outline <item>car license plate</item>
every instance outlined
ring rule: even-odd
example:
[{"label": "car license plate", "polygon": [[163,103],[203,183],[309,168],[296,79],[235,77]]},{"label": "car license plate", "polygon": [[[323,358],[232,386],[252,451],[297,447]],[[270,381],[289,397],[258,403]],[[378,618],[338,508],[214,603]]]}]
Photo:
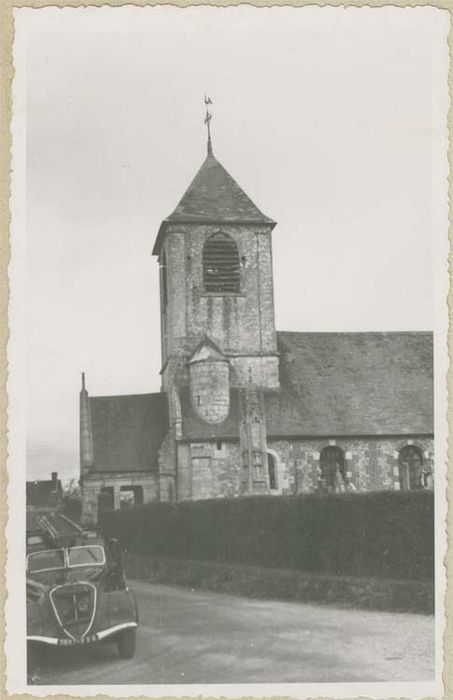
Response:
[{"label": "car license plate", "polygon": [[83,645],[91,643],[97,641],[97,634],[92,634],[94,635],[89,635],[81,639],[58,639],[58,646],[68,646]]}]

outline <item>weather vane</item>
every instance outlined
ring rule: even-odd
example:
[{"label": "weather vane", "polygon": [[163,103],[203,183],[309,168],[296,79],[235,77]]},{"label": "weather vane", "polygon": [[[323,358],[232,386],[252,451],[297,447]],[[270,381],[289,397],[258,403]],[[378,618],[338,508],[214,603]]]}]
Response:
[{"label": "weather vane", "polygon": [[212,115],[209,110],[209,105],[212,105],[212,100],[205,95],[204,100],[206,111],[206,113],[204,122],[207,126],[208,138],[208,155],[212,155],[212,144],[211,139],[210,124],[212,117]]}]

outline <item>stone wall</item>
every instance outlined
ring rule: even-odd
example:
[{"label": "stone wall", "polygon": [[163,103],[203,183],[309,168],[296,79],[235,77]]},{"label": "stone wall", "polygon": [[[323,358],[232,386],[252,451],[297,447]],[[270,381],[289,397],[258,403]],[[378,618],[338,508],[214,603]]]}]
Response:
[{"label": "stone wall", "polygon": [[[344,488],[351,491],[365,491],[399,489],[398,453],[401,448],[408,444],[415,444],[423,454],[424,470],[434,473],[433,439],[429,438],[369,438],[286,440],[268,440],[268,452],[275,458],[277,487],[268,492],[275,495],[313,492],[321,487],[320,453],[324,447],[334,444],[344,450],[347,484]],[[245,491],[242,481],[241,456],[239,443],[230,441],[214,442],[199,442],[179,446],[178,469],[179,500],[238,496]],[[433,479],[428,478],[428,487],[432,489]]]},{"label": "stone wall", "polygon": [[191,405],[196,412],[207,424],[218,424],[225,420],[229,414],[230,402],[229,365],[227,360],[206,359],[208,360],[195,362],[190,364],[190,387]]},{"label": "stone wall", "polygon": [[244,387],[250,379],[254,386],[270,389],[278,389],[280,385],[279,382],[279,360],[278,356],[264,356],[266,357],[248,355],[244,357],[234,356],[229,357],[232,368],[231,381],[231,387]]},{"label": "stone wall", "polygon": [[[268,356],[273,367],[271,389],[278,385],[278,368],[276,335],[274,317],[271,239],[271,229],[265,226],[197,225],[170,225],[164,244],[167,268],[166,272],[168,295],[165,317],[166,333],[166,354],[176,360],[193,349],[202,337],[209,335],[229,357],[235,357],[235,365],[240,376],[248,376],[247,356]],[[241,263],[241,288],[239,293],[219,294],[205,291],[203,285],[202,252],[204,244],[208,237],[220,231],[231,236],[236,242]],[[253,362],[252,370],[264,379],[269,372],[263,373],[260,366]],[[170,385],[166,375],[171,369],[166,367],[163,378],[164,387]]]},{"label": "stone wall", "polygon": [[122,486],[141,486],[143,489],[143,502],[146,503],[159,500],[159,479],[158,475],[152,474],[121,473],[119,474],[91,475],[83,479],[81,483],[82,493],[82,522],[88,524],[92,524],[97,522],[98,497],[103,487],[113,487],[114,493],[114,506],[116,509],[120,507],[120,490]]},{"label": "stone wall", "polygon": [[177,487],[177,501],[192,499],[192,469],[190,451],[190,445],[186,443],[179,443],[176,445],[177,459],[177,479],[176,483]]},{"label": "stone wall", "polygon": [[164,501],[173,501],[177,499],[176,486],[175,442],[173,433],[174,431],[171,427],[166,437],[159,450],[158,456],[159,472],[159,500]]},{"label": "stone wall", "polygon": [[334,440],[319,439],[286,441],[282,440],[276,441],[270,440],[267,445],[278,457],[279,493],[307,493],[316,489],[321,477],[320,464],[320,455],[323,448],[333,444],[344,450],[347,481],[350,490],[367,491],[386,489],[399,489],[399,479],[398,460],[399,450],[406,445],[413,444],[418,447],[423,455],[423,464],[427,471],[434,472],[433,438],[390,438],[370,437],[368,438],[345,438]]},{"label": "stone wall", "polygon": [[178,494],[179,500],[190,499],[194,500],[217,497],[234,497],[240,495],[241,473],[241,462],[239,442],[216,441],[214,442],[194,442],[189,444],[185,443],[178,445]]},{"label": "stone wall", "polygon": [[[163,461],[160,474],[147,474],[93,475],[83,479],[83,520],[87,523],[97,522],[97,500],[102,487],[113,486],[115,508],[119,508],[120,486],[143,486],[144,503],[156,500],[195,500],[207,498],[234,498],[245,492],[242,476],[240,441],[209,441],[177,444],[177,474],[167,468],[163,468],[173,444],[170,436],[161,449]],[[398,454],[405,445],[416,445],[423,455],[423,470],[434,475],[433,438],[360,438],[288,440],[268,440],[267,450],[275,460],[277,479],[276,488],[268,492],[276,495],[283,494],[309,493],[318,489],[321,484],[320,455],[323,448],[334,444],[344,451],[347,482],[345,489],[352,491],[367,491],[391,489],[399,489]],[[427,488],[433,488],[433,477],[427,477]]]}]

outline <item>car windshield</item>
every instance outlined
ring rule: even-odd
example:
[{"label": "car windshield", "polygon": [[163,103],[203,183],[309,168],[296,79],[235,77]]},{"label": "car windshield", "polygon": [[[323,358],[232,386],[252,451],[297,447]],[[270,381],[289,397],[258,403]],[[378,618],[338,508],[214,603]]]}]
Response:
[{"label": "car windshield", "polygon": [[93,545],[89,546],[79,546],[66,549],[58,549],[46,550],[33,553],[28,556],[28,572],[33,573],[58,570],[59,569],[80,567],[83,566],[102,566],[105,562],[105,555],[103,547],[98,545]]},{"label": "car windshield", "polygon": [[105,563],[105,556],[103,547],[96,545],[89,546],[79,546],[67,549],[68,559],[68,566],[71,567],[84,566],[101,565]]},{"label": "car windshield", "polygon": [[31,573],[41,571],[50,571],[64,568],[65,564],[65,553],[64,549],[55,549],[51,550],[45,550],[31,554],[28,558],[28,571]]}]

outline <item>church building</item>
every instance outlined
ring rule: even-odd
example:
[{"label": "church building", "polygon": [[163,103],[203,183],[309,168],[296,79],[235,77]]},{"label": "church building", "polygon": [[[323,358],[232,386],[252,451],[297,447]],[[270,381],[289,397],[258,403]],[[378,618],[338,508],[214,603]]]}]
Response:
[{"label": "church building", "polygon": [[209,136],[207,156],[175,210],[161,224],[153,248],[160,270],[162,384],[160,393],[113,396],[89,396],[83,375],[80,397],[80,462],[84,520],[94,522],[99,508],[121,508],[153,501],[181,501],[189,499],[230,498],[253,494],[293,494],[315,492],[433,488],[433,341],[431,332],[367,332],[347,333],[275,331],[272,259],[272,233],[276,223],[258,209],[214,155]]}]

